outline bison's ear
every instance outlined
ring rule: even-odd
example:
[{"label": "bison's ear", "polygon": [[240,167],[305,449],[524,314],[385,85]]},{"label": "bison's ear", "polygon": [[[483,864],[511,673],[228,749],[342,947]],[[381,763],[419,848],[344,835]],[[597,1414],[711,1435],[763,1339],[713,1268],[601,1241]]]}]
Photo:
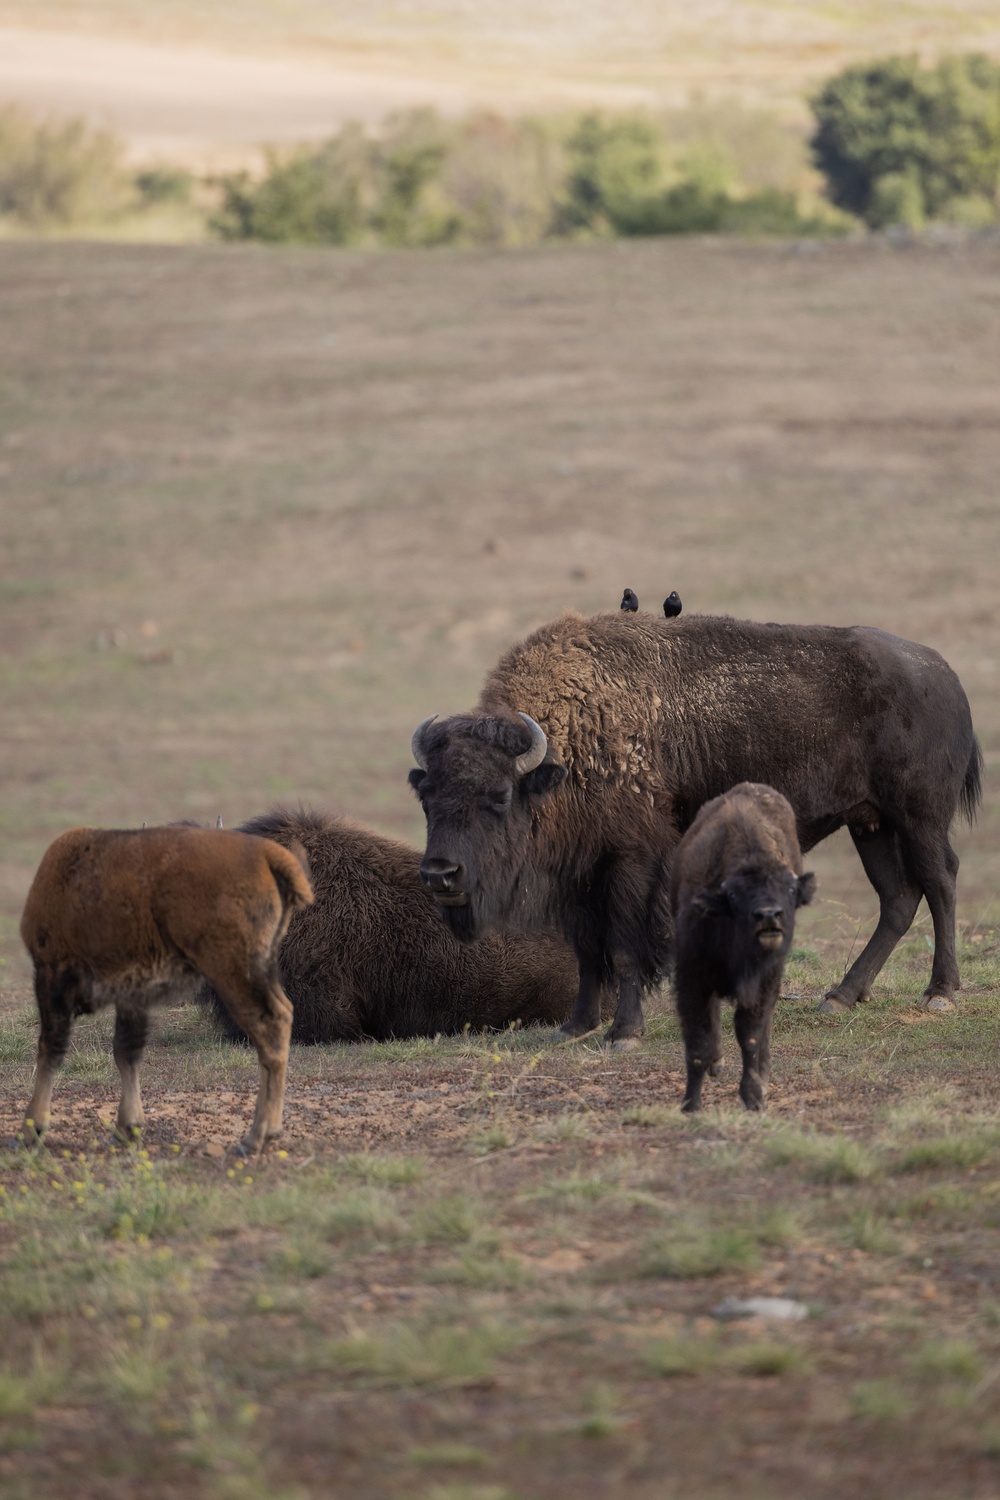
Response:
[{"label": "bison's ear", "polygon": [[796,903],[797,907],[809,905],[813,899],[816,889],[816,877],[811,871],[798,877],[797,882]]},{"label": "bison's ear", "polygon": [[701,916],[722,915],[727,914],[731,909],[729,895],[725,888],[712,892],[705,890],[697,894],[692,900],[692,905],[695,911]]},{"label": "bison's ear", "polygon": [[565,767],[555,763],[545,762],[529,772],[522,780],[522,788],[527,794],[535,796],[547,795],[556,789],[566,777],[567,771]]},{"label": "bison's ear", "polygon": [[418,768],[412,768],[408,774],[408,781],[410,785],[415,791],[417,790],[427,774],[425,770]]}]

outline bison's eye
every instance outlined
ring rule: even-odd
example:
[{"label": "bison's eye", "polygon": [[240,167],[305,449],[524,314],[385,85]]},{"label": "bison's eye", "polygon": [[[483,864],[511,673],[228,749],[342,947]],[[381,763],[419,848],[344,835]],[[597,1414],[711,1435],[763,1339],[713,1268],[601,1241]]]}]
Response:
[{"label": "bison's eye", "polygon": [[509,811],[512,799],[512,787],[508,784],[507,786],[490,791],[487,795],[485,802],[486,808],[499,818],[504,818]]}]

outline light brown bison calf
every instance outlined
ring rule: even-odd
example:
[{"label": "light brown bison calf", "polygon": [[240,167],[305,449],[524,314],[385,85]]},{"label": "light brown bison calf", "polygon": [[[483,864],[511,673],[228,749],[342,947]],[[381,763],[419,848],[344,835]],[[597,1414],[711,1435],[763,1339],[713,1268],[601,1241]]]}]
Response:
[{"label": "light brown bison calf", "polygon": [[207,978],[258,1050],[260,1082],[254,1121],[242,1147],[255,1152],[281,1128],[292,1012],[278,977],[277,951],[294,909],[313,902],[309,879],[297,854],[268,840],[239,833],[175,826],[128,831],[81,828],[62,834],[46,852],[30,889],[20,931],[33,960],[40,1026],[35,1087],[20,1135],[25,1144],[35,1143],[47,1128],[54,1077],[65,1055],[75,1018],[115,1005],[114,1054],[122,1082],[117,1131],[126,1138],[136,1135],[144,1124],[138,1077],[152,1004],[194,993]]},{"label": "light brown bison calf", "polygon": [[768,785],[744,782],[704,805],[677,847],[671,873],[671,901],[675,930],[675,986],[686,1051],[687,1081],[683,1110],[699,1110],[705,1071],[714,1074],[721,1059],[720,1009],[723,998],[734,1002],[734,1027],[742,1053],[743,1069],[738,1093],[748,1109],[762,1110],[770,1068],[770,1028],[787,954],[793,938],[796,908],[812,900],[815,876],[803,873],[794,813],[788,800]]}]

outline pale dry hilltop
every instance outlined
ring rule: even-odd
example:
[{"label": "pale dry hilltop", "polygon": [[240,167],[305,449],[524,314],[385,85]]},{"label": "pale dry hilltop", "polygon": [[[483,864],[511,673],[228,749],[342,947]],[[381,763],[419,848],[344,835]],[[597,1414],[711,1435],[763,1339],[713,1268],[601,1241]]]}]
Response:
[{"label": "pale dry hilltop", "polygon": [[695,7],[680,0],[442,0],[434,5],[383,0],[217,0],[210,6],[179,0],[0,0],[0,104],[15,102],[41,114],[81,114],[124,135],[134,158],[167,157],[216,166],[247,157],[262,143],[322,138],[346,119],[377,120],[396,109],[427,103],[452,114],[479,105],[513,113],[594,103],[611,106],[683,104],[695,94],[736,96],[749,103],[767,102],[795,118],[810,86],[852,59],[893,51],[917,51],[929,59],[944,51],[979,49],[1000,56],[1000,9],[994,0],[850,0],[835,6],[823,0],[699,0]]}]

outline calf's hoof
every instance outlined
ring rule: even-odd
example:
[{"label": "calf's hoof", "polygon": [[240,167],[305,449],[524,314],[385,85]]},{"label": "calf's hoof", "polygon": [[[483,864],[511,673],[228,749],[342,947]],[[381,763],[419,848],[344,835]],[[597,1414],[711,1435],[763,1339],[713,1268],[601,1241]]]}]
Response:
[{"label": "calf's hoof", "polygon": [[831,992],[817,1005],[817,1013],[824,1014],[843,1014],[850,1013],[853,1007]]},{"label": "calf's hoof", "polygon": [[687,1114],[698,1112],[702,1109],[702,1103],[700,1098],[694,1097],[685,1097],[681,1105],[681,1112]]},{"label": "calf's hoof", "polygon": [[112,1140],[117,1144],[128,1146],[140,1146],[142,1141],[142,1125],[127,1125],[117,1122],[111,1132]]}]

